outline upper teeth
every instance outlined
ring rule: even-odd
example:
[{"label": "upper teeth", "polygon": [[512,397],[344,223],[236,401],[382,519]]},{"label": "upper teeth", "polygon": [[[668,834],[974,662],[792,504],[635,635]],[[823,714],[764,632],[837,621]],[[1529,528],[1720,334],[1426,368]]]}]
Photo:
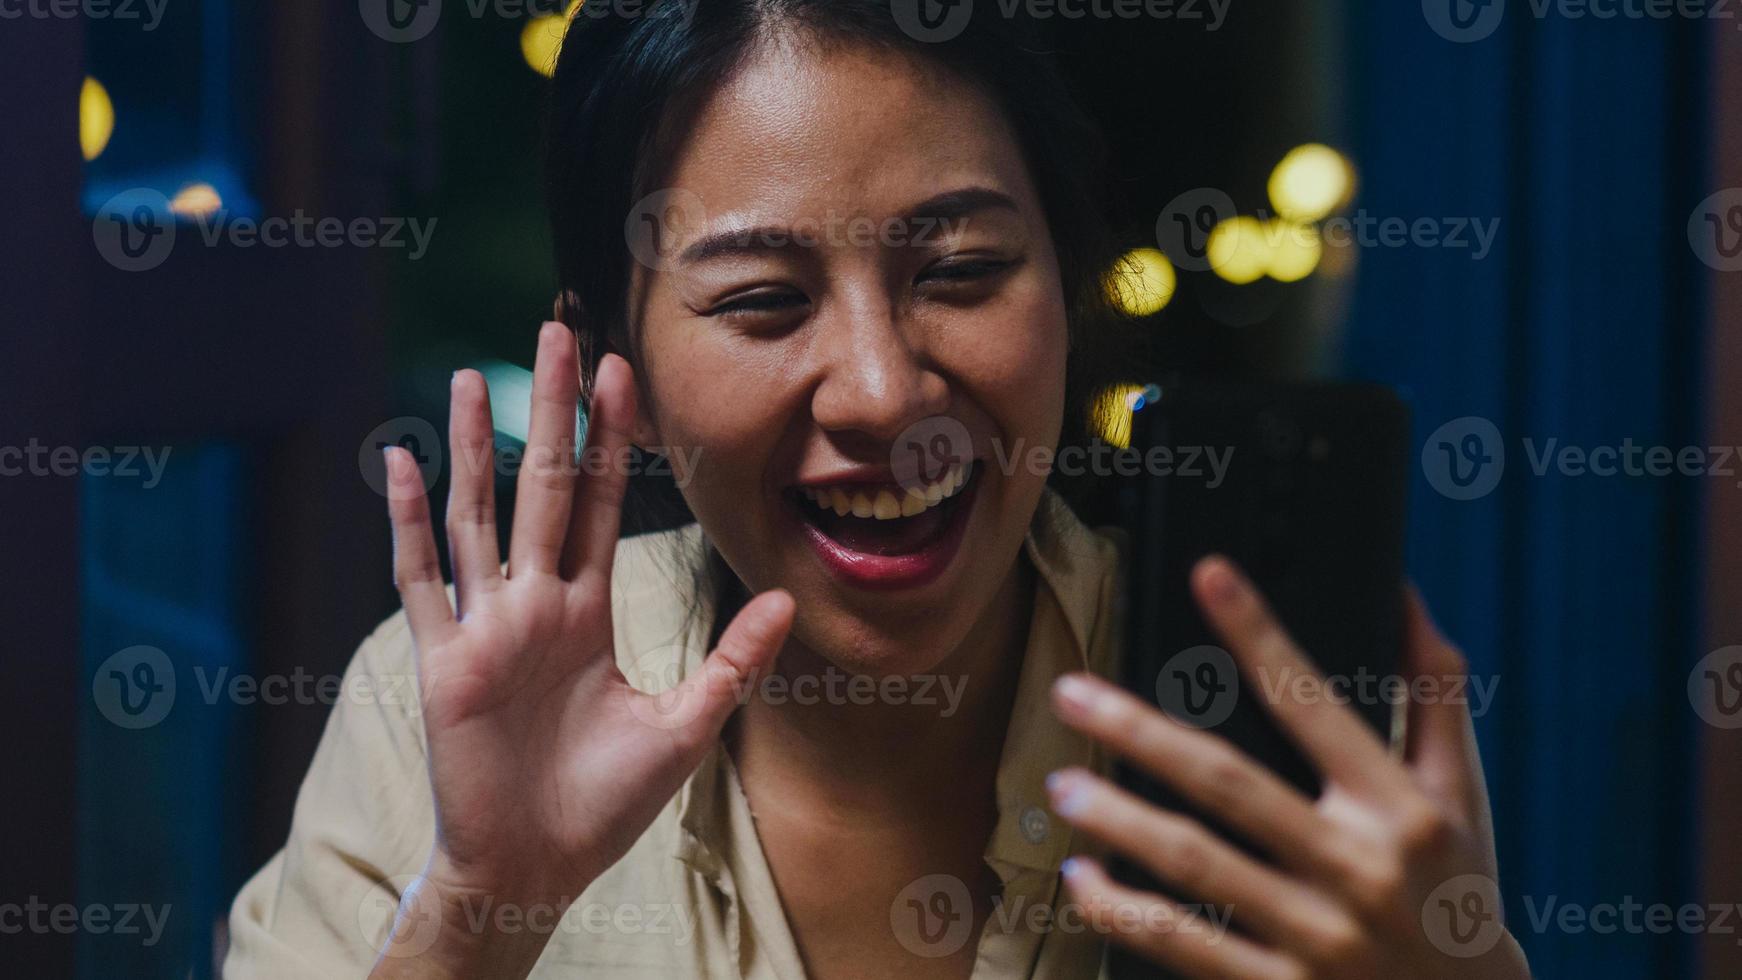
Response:
[{"label": "upper teeth", "polygon": [[805,487],[800,489],[804,497],[822,508],[832,508],[839,517],[850,513],[857,517],[881,520],[915,516],[953,496],[964,486],[969,472],[966,464],[951,465],[936,481],[914,489],[882,489],[874,491],[857,490],[849,491],[839,487]]}]

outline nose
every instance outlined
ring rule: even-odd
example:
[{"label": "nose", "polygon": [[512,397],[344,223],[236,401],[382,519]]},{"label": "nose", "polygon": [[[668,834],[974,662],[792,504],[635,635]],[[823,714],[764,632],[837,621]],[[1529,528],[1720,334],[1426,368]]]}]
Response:
[{"label": "nose", "polygon": [[858,433],[881,446],[890,446],[903,431],[920,420],[942,413],[949,405],[949,385],[930,360],[922,342],[916,342],[917,331],[907,329],[887,303],[877,299],[838,303],[834,315],[812,320],[817,335],[811,347],[820,379],[812,397],[812,415],[821,429],[834,434]]}]

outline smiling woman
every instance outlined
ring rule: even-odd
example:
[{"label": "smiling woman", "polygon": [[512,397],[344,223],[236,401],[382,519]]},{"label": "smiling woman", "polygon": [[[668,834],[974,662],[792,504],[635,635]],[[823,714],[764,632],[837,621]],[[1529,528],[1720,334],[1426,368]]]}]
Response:
[{"label": "smiling woman", "polygon": [[[1037,467],[1003,465],[1014,449],[1077,440],[1115,330],[1101,276],[1113,264],[1093,198],[1095,142],[1019,21],[981,17],[945,41],[908,37],[883,1],[721,0],[576,21],[555,68],[549,166],[561,320],[542,328],[506,567],[494,524],[488,392],[476,371],[454,375],[450,435],[454,473],[446,523],[455,583],[444,587],[423,485],[408,453],[388,449],[397,582],[405,607],[358,651],[352,676],[417,674],[418,705],[339,705],[302,792],[288,846],[241,892],[233,913],[229,974],[429,976],[1094,977],[1106,935],[1193,976],[1523,976],[1510,940],[1471,962],[1438,954],[1411,919],[1420,884],[1494,872],[1466,718],[1421,721],[1421,784],[1340,706],[1278,711],[1329,778],[1323,800],[1307,800],[1225,746],[1089,679],[1117,671],[1118,545],[1080,523]],[[626,467],[574,467],[574,407],[589,398],[587,459],[622,460],[631,445],[671,447],[691,525],[619,541]],[[1200,568],[1199,596],[1239,657],[1267,668],[1305,669],[1258,599],[1224,562]],[[1105,746],[1133,759],[1272,848],[1278,865],[1257,862],[1200,827],[1133,800],[1104,782]],[[1222,908],[1196,917],[1168,898],[1123,890],[1077,853],[1112,847]],[[1456,655],[1418,618],[1416,667],[1456,671]],[[673,561],[705,584],[691,597],[669,573]]]}]

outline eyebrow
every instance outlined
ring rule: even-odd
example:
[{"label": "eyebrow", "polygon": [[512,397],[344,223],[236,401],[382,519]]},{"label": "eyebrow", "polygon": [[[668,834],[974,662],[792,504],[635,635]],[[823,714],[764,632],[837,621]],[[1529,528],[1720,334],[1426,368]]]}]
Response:
[{"label": "eyebrow", "polygon": [[[783,225],[770,224],[723,230],[703,237],[685,248],[679,256],[679,263],[687,265],[729,255],[756,254],[784,251],[796,247],[792,229]],[[971,186],[938,194],[911,207],[901,220],[912,222],[920,220],[949,221],[983,211],[999,209],[1016,212],[1020,209],[1009,195],[989,187]]]}]

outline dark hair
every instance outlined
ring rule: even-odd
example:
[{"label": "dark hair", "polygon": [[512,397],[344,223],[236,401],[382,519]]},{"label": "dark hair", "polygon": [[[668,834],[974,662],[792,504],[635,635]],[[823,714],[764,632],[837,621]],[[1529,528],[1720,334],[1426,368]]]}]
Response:
[{"label": "dark hair", "polygon": [[1104,143],[1071,97],[1033,23],[989,9],[946,40],[921,41],[898,22],[891,0],[649,0],[636,11],[577,12],[556,64],[548,123],[547,180],[559,289],[556,316],[578,334],[585,388],[606,349],[630,354],[629,293],[633,260],[624,231],[631,210],[663,177],[654,162],[668,159],[703,100],[754,53],[759,42],[787,33],[825,44],[865,44],[916,57],[986,91],[1009,120],[1037,190],[1053,241],[1070,320],[1063,441],[1077,443],[1089,437],[1087,408],[1094,393],[1132,369],[1129,324],[1108,302],[1103,279],[1117,257],[1098,195],[1103,183]]}]

